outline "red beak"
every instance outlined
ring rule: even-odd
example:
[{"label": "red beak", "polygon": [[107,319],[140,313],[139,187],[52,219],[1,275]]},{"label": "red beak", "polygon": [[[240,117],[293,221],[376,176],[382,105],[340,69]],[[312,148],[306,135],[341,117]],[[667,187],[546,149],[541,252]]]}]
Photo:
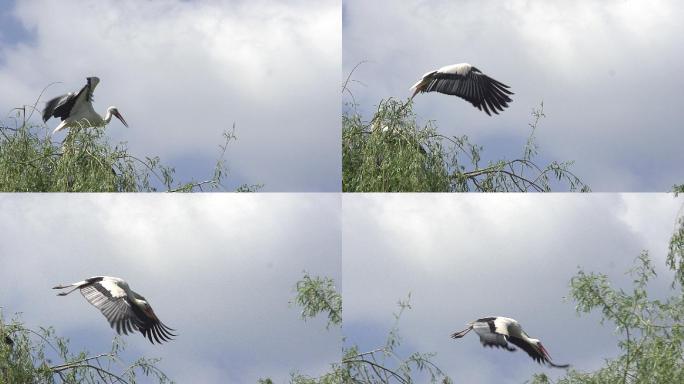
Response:
[{"label": "red beak", "polygon": [[118,111],[113,114],[124,124],[124,126],[128,127],[128,125],[127,123],[121,114]]}]

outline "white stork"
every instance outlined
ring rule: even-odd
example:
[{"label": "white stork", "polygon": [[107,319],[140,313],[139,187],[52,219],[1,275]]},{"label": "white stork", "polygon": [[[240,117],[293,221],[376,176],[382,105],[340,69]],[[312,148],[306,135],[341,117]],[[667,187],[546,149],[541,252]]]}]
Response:
[{"label": "white stork", "polygon": [[435,91],[440,93],[457,96],[464,99],[480,110],[482,110],[491,116],[490,111],[496,114],[505,109],[512,100],[508,95],[514,94],[508,90],[508,86],[484,74],[477,68],[467,63],[461,63],[443,67],[427,73],[415,84],[410,89],[414,91],[411,97],[412,100],[418,93]]},{"label": "white stork", "polygon": [[65,292],[60,292],[58,296],[65,296],[78,289],[88,302],[100,310],[118,334],[127,334],[137,329],[154,344],[155,340],[158,343],[171,340],[174,335],[172,329],[163,324],[155,314],[151,307],[144,297],[130,289],[128,283],[118,277],[96,276],[76,283],[56,286],[52,289],[73,288]]},{"label": "white stork", "polygon": [[59,96],[48,101],[43,112],[43,121],[46,122],[50,117],[61,118],[62,122],[54,129],[53,134],[65,128],[74,127],[97,127],[104,126],[110,122],[112,116],[116,116],[127,128],[129,126],[116,107],[110,106],[107,110],[104,118],[94,111],[92,103],[94,90],[100,81],[98,77],[88,77],[86,85],[76,94],[71,92],[67,94]]},{"label": "white stork", "polygon": [[517,346],[523,350],[534,360],[540,363],[545,363],[552,367],[563,368],[569,367],[569,364],[558,365],[552,362],[549,354],[540,341],[540,340],[531,338],[527,335],[517,321],[513,319],[499,316],[482,318],[469,323],[467,328],[459,332],[454,333],[450,336],[455,339],[463,337],[470,331],[474,329],[478,335],[483,346],[496,347],[502,348],[511,351],[517,350],[509,345],[509,342]]}]

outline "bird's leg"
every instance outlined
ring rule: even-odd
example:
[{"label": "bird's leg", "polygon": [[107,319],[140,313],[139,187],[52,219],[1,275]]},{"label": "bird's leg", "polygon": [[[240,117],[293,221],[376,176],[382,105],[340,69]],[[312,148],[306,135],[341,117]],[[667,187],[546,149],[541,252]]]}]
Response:
[{"label": "bird's leg", "polygon": [[[68,291],[58,293],[59,296],[65,296],[76,290],[80,288],[80,285],[76,285],[76,286]],[[67,288],[73,286],[71,285],[59,285],[61,286],[56,286],[52,288],[54,289],[62,289]]]},{"label": "bird's leg", "polygon": [[461,338],[466,335],[466,334],[472,330],[472,326],[469,326],[469,327],[459,332],[454,333],[450,336],[455,339],[457,338]]}]

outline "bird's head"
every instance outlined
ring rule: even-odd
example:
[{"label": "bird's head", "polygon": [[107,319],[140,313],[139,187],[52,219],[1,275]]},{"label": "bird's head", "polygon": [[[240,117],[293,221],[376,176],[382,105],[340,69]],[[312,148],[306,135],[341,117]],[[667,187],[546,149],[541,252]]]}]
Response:
[{"label": "bird's head", "polygon": [[127,123],[116,107],[113,106],[108,108],[108,109],[112,114],[112,115],[118,118],[124,125],[124,126],[128,127],[128,125]]}]

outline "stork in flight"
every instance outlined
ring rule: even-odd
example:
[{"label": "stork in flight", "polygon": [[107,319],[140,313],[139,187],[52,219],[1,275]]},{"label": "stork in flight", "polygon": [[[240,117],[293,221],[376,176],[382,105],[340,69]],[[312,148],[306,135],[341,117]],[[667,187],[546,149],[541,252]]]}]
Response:
[{"label": "stork in flight", "polygon": [[128,283],[118,277],[96,276],[71,284],[57,286],[52,289],[59,289],[72,288],[57,294],[64,297],[78,288],[88,302],[100,310],[109,322],[111,327],[116,330],[118,334],[125,334],[132,333],[137,329],[154,344],[170,340],[176,335],[172,333],[173,329],[169,328],[160,321],[145,298],[130,289]]},{"label": "stork in flight", "polygon": [[508,107],[508,103],[513,101],[510,97],[513,93],[508,90],[508,86],[486,75],[475,67],[467,63],[461,63],[443,67],[427,73],[415,84],[410,89],[414,91],[411,100],[419,93],[436,91],[440,93],[457,96],[464,99],[480,110],[491,116],[490,111],[496,114]]},{"label": "stork in flight", "polygon": [[104,118],[93,110],[93,91],[100,81],[98,77],[88,77],[86,85],[76,94],[71,92],[67,94],[59,96],[48,101],[43,112],[43,121],[46,122],[50,117],[61,118],[62,122],[54,129],[53,134],[65,128],[76,127],[98,127],[107,125],[113,116],[117,117],[127,128],[129,126],[116,107],[110,106],[106,111]]},{"label": "stork in flight", "polygon": [[482,318],[469,323],[467,328],[459,332],[453,333],[450,337],[457,339],[462,337],[472,330],[477,333],[483,346],[497,347],[505,349],[509,351],[515,351],[516,349],[508,344],[510,342],[525,351],[534,360],[541,364],[545,363],[552,367],[561,368],[568,368],[569,364],[558,365],[552,362],[549,354],[540,341],[540,340],[531,338],[527,335],[517,321],[513,319],[499,316]]}]

